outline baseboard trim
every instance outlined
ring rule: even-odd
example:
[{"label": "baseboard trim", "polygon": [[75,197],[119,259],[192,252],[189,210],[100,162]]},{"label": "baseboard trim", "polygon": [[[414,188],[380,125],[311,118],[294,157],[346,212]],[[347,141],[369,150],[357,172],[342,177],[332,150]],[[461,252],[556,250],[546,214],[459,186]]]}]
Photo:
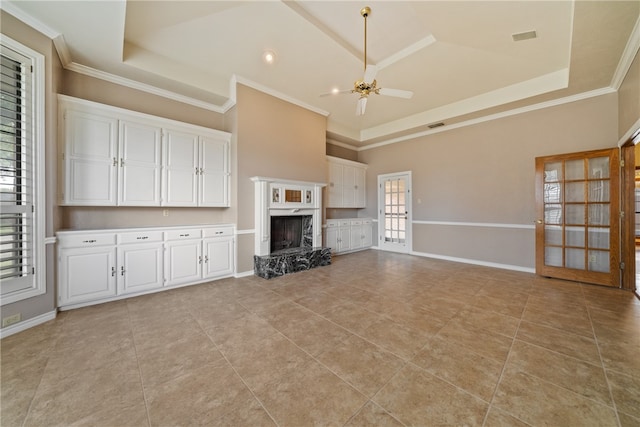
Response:
[{"label": "baseboard trim", "polygon": [[248,276],[254,275],[254,270],[249,270],[251,271],[239,272],[234,275],[235,278],[249,277]]},{"label": "baseboard trim", "polygon": [[54,310],[26,320],[20,322],[9,326],[2,329],[0,329],[0,339],[2,339],[9,336],[25,330],[36,326],[56,318],[57,312],[58,311]]},{"label": "baseboard trim", "polygon": [[530,273],[535,273],[535,269],[526,267],[519,266],[485,261],[463,258],[447,256],[443,255],[411,251],[410,254],[412,255],[424,257],[444,260],[488,267],[504,269],[509,270]]}]

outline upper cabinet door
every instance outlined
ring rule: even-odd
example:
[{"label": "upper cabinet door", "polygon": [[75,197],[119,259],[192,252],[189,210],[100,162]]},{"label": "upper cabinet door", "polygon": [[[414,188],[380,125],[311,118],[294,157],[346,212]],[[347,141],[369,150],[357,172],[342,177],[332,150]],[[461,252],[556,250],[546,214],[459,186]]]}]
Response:
[{"label": "upper cabinet door", "polygon": [[329,162],[329,183],[327,187],[327,191],[328,197],[327,207],[343,207],[343,202],[342,197],[343,193],[342,189],[343,181],[343,165],[331,162]]},{"label": "upper cabinet door", "polygon": [[198,135],[166,128],[164,138],[163,162],[164,166],[163,175],[163,199],[162,204],[168,206],[198,206],[198,178],[200,174],[200,169],[198,159]]},{"label": "upper cabinet door", "polygon": [[120,122],[119,137],[119,156],[118,179],[119,185],[118,204],[124,206],[160,206],[161,186],[161,127],[123,120]]},{"label": "upper cabinet door", "polygon": [[211,137],[200,137],[200,165],[199,206],[222,207],[226,207],[230,206],[229,197],[229,169],[228,158],[229,142]]},{"label": "upper cabinet door", "polygon": [[115,206],[117,201],[117,144],[118,132],[117,119],[109,116],[87,112],[75,111],[70,109],[64,112],[64,127],[65,147],[63,156],[65,164],[65,185],[62,199],[64,204],[75,205]]}]

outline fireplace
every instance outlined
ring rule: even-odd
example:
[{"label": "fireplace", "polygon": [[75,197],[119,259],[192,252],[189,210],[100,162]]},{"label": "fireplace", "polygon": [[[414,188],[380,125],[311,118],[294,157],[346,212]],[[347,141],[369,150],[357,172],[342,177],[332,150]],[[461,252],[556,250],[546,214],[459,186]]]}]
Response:
[{"label": "fireplace", "polygon": [[272,255],[284,252],[294,252],[301,248],[309,248],[313,247],[313,215],[296,215],[294,216],[271,216],[270,237],[270,252]]},{"label": "fireplace", "polygon": [[255,185],[255,237],[254,274],[267,279],[278,276],[330,264],[331,260],[330,248],[322,248],[322,188],[326,184],[258,177],[251,178]]}]

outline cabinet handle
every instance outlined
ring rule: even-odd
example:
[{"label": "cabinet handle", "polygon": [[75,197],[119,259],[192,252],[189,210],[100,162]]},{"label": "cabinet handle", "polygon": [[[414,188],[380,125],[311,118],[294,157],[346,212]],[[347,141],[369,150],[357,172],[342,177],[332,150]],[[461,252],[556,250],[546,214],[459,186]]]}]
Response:
[{"label": "cabinet handle", "polygon": [[114,277],[116,273],[116,271],[115,267],[112,266],[111,269],[111,273],[112,277]]},{"label": "cabinet handle", "polygon": [[180,234],[179,237],[188,237],[191,235],[188,233],[186,234]]},{"label": "cabinet handle", "polygon": [[113,164],[111,164],[115,167],[117,166],[118,162],[117,163],[117,158],[115,157],[113,157]]},{"label": "cabinet handle", "polygon": [[204,168],[200,168],[199,170],[201,175],[203,175],[204,174],[203,169]]},{"label": "cabinet handle", "polygon": [[83,240],[83,243],[94,243],[98,240],[92,239],[88,240]]},{"label": "cabinet handle", "polygon": [[215,233],[216,235],[225,233],[222,231],[216,231]]},{"label": "cabinet handle", "polygon": [[139,236],[135,238],[138,240],[144,240],[150,238],[147,236]]},{"label": "cabinet handle", "polygon": [[120,158],[120,167],[123,167],[124,166],[124,162],[123,158]]},{"label": "cabinet handle", "polygon": [[199,264],[202,264],[202,256],[199,256]]},{"label": "cabinet handle", "polygon": [[205,263],[208,263],[209,259],[208,260],[208,255],[205,255]]},{"label": "cabinet handle", "polygon": [[121,266],[121,276],[124,276],[125,272],[124,266]]},{"label": "cabinet handle", "polygon": [[197,167],[195,167],[195,174],[198,175],[199,173],[199,168]]}]

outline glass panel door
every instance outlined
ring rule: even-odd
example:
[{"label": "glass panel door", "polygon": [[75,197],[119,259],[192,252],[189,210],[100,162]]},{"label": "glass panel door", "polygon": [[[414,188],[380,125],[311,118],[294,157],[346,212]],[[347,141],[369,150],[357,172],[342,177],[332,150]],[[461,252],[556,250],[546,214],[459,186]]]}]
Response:
[{"label": "glass panel door", "polygon": [[410,249],[410,230],[409,226],[410,210],[410,199],[409,194],[410,178],[410,174],[400,174],[396,175],[390,175],[380,176],[378,180],[380,192],[379,198],[380,210],[379,228],[380,240],[380,249],[407,253]]},{"label": "glass panel door", "polygon": [[619,286],[618,196],[619,188],[618,149],[536,158],[536,191],[538,215],[536,231],[536,272],[542,275],[613,286]]}]

